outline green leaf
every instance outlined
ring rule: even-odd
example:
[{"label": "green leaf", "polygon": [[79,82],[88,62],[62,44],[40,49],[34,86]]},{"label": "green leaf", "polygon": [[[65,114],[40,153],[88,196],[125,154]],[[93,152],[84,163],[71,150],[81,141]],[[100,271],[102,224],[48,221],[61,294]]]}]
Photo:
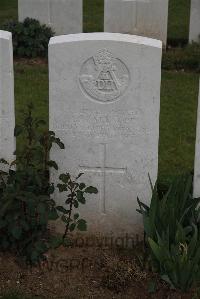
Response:
[{"label": "green leaf", "polygon": [[74,204],[73,202],[75,208],[78,208],[79,206],[79,204],[77,200],[74,200]]},{"label": "green leaf", "polygon": [[84,192],[91,194],[97,194],[98,193],[98,189],[92,186],[90,186],[86,188]]},{"label": "green leaf", "polygon": [[55,142],[60,148],[61,149],[65,149],[65,147],[64,142],[63,144],[59,138],[55,138]]},{"label": "green leaf", "polygon": [[51,160],[47,162],[47,164],[49,167],[53,167],[54,169],[58,170],[58,166],[56,162]]},{"label": "green leaf", "polygon": [[49,243],[50,247],[54,249],[55,249],[61,246],[63,242],[62,236],[54,236],[50,239]]},{"label": "green leaf", "polygon": [[157,286],[156,281],[152,280],[148,283],[148,293],[155,293],[157,289]]},{"label": "green leaf", "polygon": [[9,164],[6,160],[2,158],[1,160],[0,158],[0,163],[2,164],[9,165]]},{"label": "green leaf", "polygon": [[18,240],[19,240],[22,234],[22,232],[21,227],[16,226],[12,228],[11,232],[14,238]]},{"label": "green leaf", "polygon": [[80,231],[86,231],[87,229],[87,223],[84,219],[80,219],[79,221],[78,219],[77,225],[77,229]]},{"label": "green leaf", "polygon": [[66,216],[62,215],[61,220],[66,224],[68,224],[69,220]]},{"label": "green leaf", "polygon": [[72,223],[69,227],[70,232],[74,231],[76,227],[76,223]]},{"label": "green leaf", "polygon": [[77,193],[77,198],[78,202],[83,203],[81,204],[85,204],[86,201],[84,196],[83,193],[84,195],[83,191],[78,190]]},{"label": "green leaf", "polygon": [[74,220],[77,220],[79,218],[79,214],[77,213],[75,214],[74,215]]},{"label": "green leaf", "polygon": [[82,190],[86,187],[85,183],[80,183],[79,185],[79,189]]},{"label": "green leaf", "polygon": [[67,184],[70,178],[70,177],[69,173],[65,173],[67,174],[61,174],[59,177],[60,180],[66,184]]},{"label": "green leaf", "polygon": [[59,216],[55,208],[54,208],[49,212],[48,217],[48,219],[51,220],[56,220],[60,217]]},{"label": "green leaf", "polygon": [[67,185],[65,184],[57,184],[57,186],[59,190],[59,192],[63,192],[68,190]]},{"label": "green leaf", "polygon": [[68,210],[66,210],[63,206],[57,206],[56,209],[60,212],[64,214],[66,214],[70,211]]},{"label": "green leaf", "polygon": [[23,131],[23,127],[22,127],[18,125],[16,125],[14,131],[14,136],[16,137],[20,135]]}]

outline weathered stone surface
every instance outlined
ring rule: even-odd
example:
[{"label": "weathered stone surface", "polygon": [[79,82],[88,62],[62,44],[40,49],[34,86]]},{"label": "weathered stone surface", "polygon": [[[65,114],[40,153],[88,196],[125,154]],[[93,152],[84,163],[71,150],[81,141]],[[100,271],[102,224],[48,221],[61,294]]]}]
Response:
[{"label": "weathered stone surface", "polygon": [[194,171],[194,197],[200,197],[200,81],[199,84],[199,95],[198,104],[197,119],[196,136],[196,143],[195,154]]},{"label": "weathered stone surface", "polygon": [[12,40],[12,36],[10,32],[2,31],[0,29],[0,158],[3,158],[11,162],[13,159],[13,154],[15,150],[15,145],[14,130],[15,124],[14,103],[14,90],[13,67],[13,55]]},{"label": "weathered stone surface", "polygon": [[145,36],[162,40],[163,44],[166,45],[167,37],[168,13],[168,0],[105,0],[104,21],[104,32],[116,32],[133,34],[138,35]]},{"label": "weathered stone surface", "polygon": [[191,0],[191,4],[190,19],[190,25],[189,38],[190,42],[194,41],[196,42],[200,41],[200,1],[198,0]]},{"label": "weathered stone surface", "polygon": [[82,0],[23,0],[18,0],[18,6],[19,20],[22,21],[27,17],[36,19],[40,21],[40,22],[49,26],[55,31],[57,35],[67,34],[74,33],[78,33],[82,32]]},{"label": "weathered stone surface", "polygon": [[[54,147],[50,158],[57,161],[61,172],[68,171],[76,176],[80,171],[85,173],[81,179],[98,188],[99,194],[90,197],[86,206],[80,209],[82,217],[88,220],[89,232],[112,233],[116,234],[127,233],[139,233],[142,226],[141,216],[136,212],[137,204],[137,196],[145,202],[149,202],[151,197],[151,191],[148,174],[154,184],[157,177],[158,156],[159,122],[161,63],[162,42],[152,39],[122,34],[108,33],[93,33],[89,34],[79,34],[52,38],[49,47],[50,97],[50,130],[54,130],[66,145],[66,149],[62,151]],[[63,195],[57,194],[61,205],[64,201]],[[56,173],[52,173],[52,180],[57,181]]]}]

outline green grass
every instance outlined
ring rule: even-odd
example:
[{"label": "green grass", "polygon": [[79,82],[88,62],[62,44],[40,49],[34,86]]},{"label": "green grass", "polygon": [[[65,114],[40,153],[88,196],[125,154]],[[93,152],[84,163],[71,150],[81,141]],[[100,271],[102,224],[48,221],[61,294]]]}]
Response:
[{"label": "green grass", "polygon": [[6,20],[11,19],[17,19],[18,14],[17,9],[18,11],[18,1],[16,0],[0,0],[0,27]]},{"label": "green grass", "polygon": [[197,109],[199,76],[198,74],[179,72],[168,72],[164,71],[162,78],[161,101],[160,126],[160,137],[159,160],[159,177],[161,181],[168,181],[175,176],[181,173],[193,170],[195,137],[196,131],[196,113]]},{"label": "green grass", "polygon": [[[168,34],[168,39],[171,41],[177,40],[177,42],[188,39],[189,26],[190,4],[190,0],[169,0],[169,11]],[[83,0],[83,24],[84,32],[97,32],[103,30],[103,22],[104,0]],[[13,19],[17,19],[17,0],[0,0],[0,27],[5,20],[13,18]]]},{"label": "green grass", "polygon": [[20,115],[21,117],[20,111],[25,107],[28,102],[32,102],[34,105],[35,111],[38,117],[42,117],[48,124],[48,70],[47,65],[33,65],[15,64],[15,102],[16,118],[16,122],[20,122]]},{"label": "green grass", "polygon": [[[196,121],[197,100],[198,90],[198,74],[179,72],[171,72],[163,71],[162,76],[161,101],[160,126],[159,171],[159,177],[161,181],[168,181],[174,176],[186,171],[192,171],[194,159],[194,152]],[[44,118],[48,123],[48,71],[46,65],[36,65],[32,66],[24,65],[15,65],[15,87],[16,109],[16,119],[17,123],[20,122],[20,110],[29,102],[33,102],[38,116]]]},{"label": "green grass", "polygon": [[104,27],[104,0],[83,0],[83,31],[86,32],[102,32]]},{"label": "green grass", "polygon": [[186,41],[188,40],[189,30],[190,8],[190,0],[169,0],[169,9],[168,30],[168,40],[172,42],[176,40],[181,43],[181,41]]}]

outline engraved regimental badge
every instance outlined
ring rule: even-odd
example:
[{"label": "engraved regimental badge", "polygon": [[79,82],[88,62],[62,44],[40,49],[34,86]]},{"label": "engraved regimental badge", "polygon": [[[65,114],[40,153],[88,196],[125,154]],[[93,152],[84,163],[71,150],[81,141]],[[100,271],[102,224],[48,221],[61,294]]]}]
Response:
[{"label": "engraved regimental badge", "polygon": [[79,78],[81,86],[83,90],[88,96],[97,101],[106,103],[107,102],[112,102],[116,100],[123,95],[129,85],[130,77],[128,69],[124,63],[119,59],[114,57],[113,54],[106,49],[101,49],[95,55],[84,62],[81,68],[80,76]]}]

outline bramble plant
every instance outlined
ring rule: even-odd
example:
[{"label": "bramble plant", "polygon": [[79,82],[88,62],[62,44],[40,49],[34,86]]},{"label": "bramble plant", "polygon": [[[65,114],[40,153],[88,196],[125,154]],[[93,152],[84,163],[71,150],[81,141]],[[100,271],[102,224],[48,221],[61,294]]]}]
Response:
[{"label": "bramble plant", "polygon": [[[23,123],[15,127],[15,137],[21,136],[23,140],[22,146],[16,152],[17,159],[10,164],[2,158],[0,162],[2,166],[0,172],[0,250],[10,250],[23,257],[30,263],[35,263],[45,258],[44,253],[53,245],[48,237],[48,224],[49,220],[56,220],[60,217],[66,224],[66,229],[62,238],[63,243],[67,235],[68,228],[71,231],[76,228],[81,231],[86,230],[86,221],[79,218],[78,214],[73,215],[73,207],[78,208],[77,202],[84,204],[86,201],[80,199],[80,194],[89,193],[98,193],[97,189],[93,187],[87,187],[82,183],[74,182],[69,174],[61,174],[59,178],[63,181],[63,190],[61,186],[55,186],[49,180],[49,168],[54,168],[57,172],[58,168],[57,162],[49,160],[49,153],[53,145],[57,145],[60,149],[64,149],[64,145],[59,138],[58,139],[53,131],[49,131],[44,128],[45,123],[43,120],[33,117],[33,105],[29,104],[24,114]],[[60,191],[69,191],[67,205],[68,201],[70,205],[69,212],[61,206],[57,206],[52,196],[57,187]],[[75,222],[72,224],[72,215]]]}]

